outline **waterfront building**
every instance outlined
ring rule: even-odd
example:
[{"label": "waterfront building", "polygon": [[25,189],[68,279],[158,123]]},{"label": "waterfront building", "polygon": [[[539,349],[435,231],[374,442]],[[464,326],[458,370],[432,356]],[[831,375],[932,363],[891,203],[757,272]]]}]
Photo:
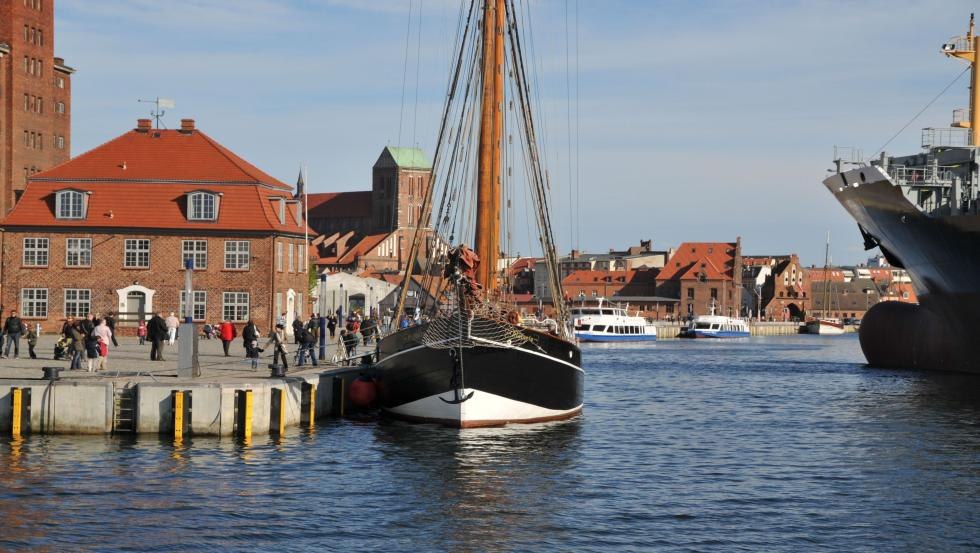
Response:
[{"label": "waterfront building", "polygon": [[0,1],[0,112],[0,217],[7,214],[22,194],[29,176],[68,160],[70,156],[71,77],[75,70],[54,54],[54,0]]},{"label": "waterfront building", "polygon": [[183,270],[185,259],[194,263],[193,313],[196,321],[230,320],[241,324],[251,316],[262,329],[269,329],[279,314],[286,312],[288,320],[308,314],[309,286],[306,230],[301,203],[293,198],[292,188],[250,164],[195,127],[193,119],[182,119],[179,130],[154,130],[149,119],[140,119],[136,128],[57,167],[32,175],[20,201],[4,220],[1,303],[8,309],[16,308],[26,321],[41,323],[45,330],[56,331],[65,317],[117,311],[120,327],[131,327],[154,311],[179,311],[183,302]]},{"label": "waterfront building", "polygon": [[812,283],[812,305],[808,315],[817,318],[854,319],[861,319],[870,308],[881,301],[881,296],[878,286],[870,279],[853,279],[847,282],[842,282],[830,280],[824,281],[816,281]]},{"label": "waterfront building", "polygon": [[345,316],[355,310],[366,315],[373,312],[377,314],[378,305],[398,287],[399,277],[397,282],[371,276],[354,274],[342,272],[327,273],[326,283],[323,289],[325,296],[328,313],[336,313],[339,308]]},{"label": "waterfront building", "polygon": [[[430,226],[427,221],[422,221],[422,203],[430,182],[432,169],[431,163],[420,149],[388,146],[383,149],[372,170],[372,190],[364,191],[308,194],[310,225],[319,236],[313,241],[315,262],[320,270],[353,272],[372,271],[403,271],[416,229],[420,224]],[[431,238],[425,244],[426,248],[444,248],[438,239]]]},{"label": "waterfront building", "polygon": [[684,242],[677,248],[657,277],[657,296],[678,298],[678,316],[683,319],[711,313],[712,307],[718,315],[737,316],[741,307],[742,275],[741,241],[738,237],[735,242]]},{"label": "waterfront building", "polygon": [[743,256],[743,292],[742,315],[759,317],[772,321],[802,320],[805,316],[811,297],[810,283],[796,253],[773,256]]},{"label": "waterfront building", "polygon": [[[573,249],[568,256],[559,259],[559,272],[562,279],[577,271],[626,271],[636,269],[661,269],[673,254],[674,250],[656,251],[652,249],[652,240],[641,240],[638,246],[631,246],[624,250],[617,250],[611,249],[606,253],[588,253]],[[547,271],[544,259],[539,259],[534,266],[534,295],[546,301],[551,301],[551,289],[547,277]]]}]

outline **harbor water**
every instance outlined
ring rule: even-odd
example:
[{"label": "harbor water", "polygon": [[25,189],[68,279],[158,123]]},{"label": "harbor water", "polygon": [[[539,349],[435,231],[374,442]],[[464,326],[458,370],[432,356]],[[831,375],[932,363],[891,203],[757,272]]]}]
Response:
[{"label": "harbor water", "polygon": [[672,341],[654,344],[585,346],[586,409],[582,417],[562,423],[465,431],[371,419],[324,421],[311,431],[292,429],[280,440],[264,436],[246,445],[233,439],[197,438],[178,444],[156,438],[32,436],[0,445],[0,549],[171,551],[177,550],[602,551],[810,551],[954,551],[980,548],[980,378],[956,375],[878,370],[865,368],[856,335],[828,337],[802,335],[722,341]]}]

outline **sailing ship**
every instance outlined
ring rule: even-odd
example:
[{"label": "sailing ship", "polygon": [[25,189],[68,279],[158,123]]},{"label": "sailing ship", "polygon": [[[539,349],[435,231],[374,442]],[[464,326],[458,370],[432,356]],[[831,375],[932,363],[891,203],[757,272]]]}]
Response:
[{"label": "sailing ship", "polygon": [[[880,302],[864,315],[859,333],[862,350],[871,366],[947,370],[980,373],[976,331],[980,326],[980,171],[980,72],[978,68],[979,36],[975,34],[974,18],[971,13],[967,35],[952,38],[940,48],[943,55],[969,62],[960,76],[970,73],[970,109],[954,111],[951,128],[922,128],[921,153],[894,157],[885,152],[869,163],[853,149],[835,149],[836,173],[822,182],[858,224],[867,250],[877,247],[892,266],[906,269],[920,303]],[[849,164],[858,166],[852,169],[843,167]]]},{"label": "sailing ship", "polygon": [[825,252],[825,261],[823,271],[824,277],[822,285],[823,290],[822,297],[822,316],[809,319],[805,324],[805,333],[809,334],[828,335],[839,335],[844,334],[844,325],[841,319],[828,316],[832,311],[831,300],[838,300],[838,313],[839,311],[839,298],[832,292],[833,284],[829,274],[830,258],[830,236],[828,231]]},{"label": "sailing ship", "polygon": [[[530,79],[524,59],[525,47],[513,0],[474,0],[464,11],[433,162],[433,184],[425,192],[419,220],[431,222],[433,226],[420,225],[411,244],[396,313],[409,314],[416,323],[381,339],[374,368],[380,403],[384,413],[404,419],[439,423],[460,428],[546,421],[573,417],[582,411],[584,374],[580,350],[574,339],[558,273],[558,259],[550,223],[547,176],[538,147]],[[512,202],[502,200],[502,191],[515,189],[511,170],[504,168],[505,113],[510,115],[507,143],[521,145],[528,200],[534,207],[536,225],[551,288],[556,325],[542,328],[524,325],[516,305],[509,304],[497,271],[501,245],[501,211]],[[429,304],[408,305],[408,293],[413,280],[437,300]],[[510,95],[505,98],[505,77],[510,75]],[[472,249],[462,240],[472,235]],[[442,195],[437,203],[434,198],[437,187]],[[446,243],[446,248],[432,247],[433,243]]]}]

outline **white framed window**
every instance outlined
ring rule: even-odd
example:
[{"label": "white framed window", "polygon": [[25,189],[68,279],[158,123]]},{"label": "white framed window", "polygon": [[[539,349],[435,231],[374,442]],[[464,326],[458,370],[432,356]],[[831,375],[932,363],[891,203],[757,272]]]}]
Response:
[{"label": "white framed window", "polygon": [[294,243],[288,243],[288,268],[289,272],[295,272]]},{"label": "white framed window", "polygon": [[64,136],[57,136],[56,139],[56,147],[59,149],[64,149],[65,147],[65,141]]},{"label": "white framed window", "polygon": [[82,192],[74,190],[64,190],[57,193],[56,198],[56,217],[59,219],[81,219],[85,217],[84,195]]},{"label": "white framed window", "polygon": [[57,76],[57,87],[61,89],[65,88],[65,81],[63,77],[59,76],[58,78]]},{"label": "white framed window", "polygon": [[303,293],[297,293],[295,300],[295,309],[296,317],[302,320],[303,318]]},{"label": "white framed window", "polygon": [[21,290],[21,316],[28,318],[46,318],[48,311],[48,289],[44,288],[25,288]]},{"label": "white framed window", "polygon": [[87,316],[91,311],[91,289],[64,289],[64,313],[66,317],[74,317],[78,318]]},{"label": "white framed window", "polygon": [[[202,321],[206,320],[206,311],[207,295],[206,291],[193,290],[192,317],[194,321]],[[187,296],[186,290],[182,290],[181,294],[179,312],[180,319],[183,320],[184,316]]]},{"label": "white framed window", "polygon": [[48,265],[49,239],[38,237],[28,237],[23,239],[23,266],[43,267]]},{"label": "white framed window", "polygon": [[92,256],[92,238],[66,238],[66,266],[71,267],[90,267]]},{"label": "white framed window", "polygon": [[148,268],[150,263],[150,241],[147,239],[126,239],[124,245],[124,267],[129,268]]},{"label": "white framed window", "polygon": [[61,114],[65,114],[65,109],[66,107],[64,102],[59,101],[57,104],[57,113]]},{"label": "white framed window", "polygon": [[193,263],[192,268],[195,270],[202,270],[207,268],[207,240],[182,240],[182,266],[186,268],[186,262],[190,259]]},{"label": "white framed window", "polygon": [[245,292],[223,292],[223,300],[222,315],[225,320],[240,322],[247,321],[249,313],[249,293]]},{"label": "white framed window", "polygon": [[275,314],[277,317],[284,312],[283,305],[283,294],[280,292],[276,292],[275,297]]},{"label": "white framed window", "polygon": [[216,194],[205,192],[196,192],[188,195],[188,218],[191,220],[197,220],[212,221],[217,219],[217,198]]},{"label": "white framed window", "polygon": [[276,242],[276,252],[277,272],[283,272],[283,246],[282,242]]},{"label": "white framed window", "polygon": [[227,270],[249,270],[250,248],[250,241],[225,241],[224,245],[225,253],[224,268]]}]

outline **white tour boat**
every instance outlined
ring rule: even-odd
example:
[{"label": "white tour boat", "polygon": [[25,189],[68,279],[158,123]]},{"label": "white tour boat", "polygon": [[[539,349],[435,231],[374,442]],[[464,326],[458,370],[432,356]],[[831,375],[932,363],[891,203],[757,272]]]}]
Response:
[{"label": "white tour boat", "polygon": [[657,338],[656,327],[644,318],[638,315],[630,316],[627,312],[628,305],[624,307],[604,305],[604,299],[600,298],[597,306],[585,306],[573,307],[570,312],[576,338],[584,342],[653,341]]},{"label": "white tour boat", "polygon": [[712,304],[711,314],[697,316],[691,324],[680,332],[679,336],[687,338],[741,338],[750,336],[750,330],[747,322],[741,319],[713,314],[716,310]]}]

